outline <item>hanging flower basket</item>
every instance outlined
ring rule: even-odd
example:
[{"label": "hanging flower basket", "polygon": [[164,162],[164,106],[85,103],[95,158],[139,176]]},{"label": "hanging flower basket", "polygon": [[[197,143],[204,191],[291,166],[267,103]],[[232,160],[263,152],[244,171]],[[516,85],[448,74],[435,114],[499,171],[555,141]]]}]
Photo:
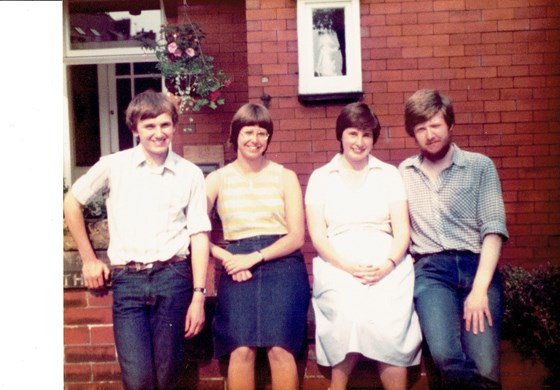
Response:
[{"label": "hanging flower basket", "polygon": [[160,31],[160,39],[155,41],[146,39],[142,40],[145,49],[154,51],[158,60],[157,66],[165,80],[167,90],[179,98],[179,109],[181,113],[191,110],[198,111],[205,106],[215,109],[220,105],[224,105],[224,99],[221,94],[223,89],[231,84],[230,78],[221,70],[215,69],[213,63],[214,58],[203,54],[201,45],[205,35],[197,23],[188,23],[163,25]]}]

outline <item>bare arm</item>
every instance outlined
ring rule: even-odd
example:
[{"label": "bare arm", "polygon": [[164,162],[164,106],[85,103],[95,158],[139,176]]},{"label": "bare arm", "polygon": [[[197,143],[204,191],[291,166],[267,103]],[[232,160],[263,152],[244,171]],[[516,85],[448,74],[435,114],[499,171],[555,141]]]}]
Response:
[{"label": "bare arm", "polygon": [[389,257],[398,263],[408,250],[410,239],[410,227],[408,207],[408,202],[404,200],[391,203],[390,206],[390,216],[393,232],[393,240],[390,252]]},{"label": "bare arm", "polygon": [[[219,172],[215,171],[209,174],[206,178],[207,202],[207,209],[210,217],[218,196],[220,185],[220,176]],[[212,257],[222,262],[222,263],[233,256],[230,252],[219,246],[209,241],[210,251]],[[250,279],[253,276],[249,270],[245,270],[232,275],[231,275],[234,280],[240,282]]]},{"label": "bare arm", "polygon": [[104,286],[110,275],[110,269],[103,261],[98,259],[94,251],[88,236],[82,212],[82,206],[70,191],[68,192],[64,200],[64,216],[70,232],[76,243],[82,262],[82,270],[84,278],[84,283],[87,288],[100,288]]},{"label": "bare arm", "polygon": [[284,169],[283,175],[284,197],[285,210],[288,233],[287,234],[269,246],[260,250],[260,255],[258,252],[242,255],[235,255],[224,261],[224,266],[228,272],[228,274],[232,274],[249,269],[256,264],[261,261],[261,254],[264,261],[268,261],[276,259],[289,254],[300,248],[304,242],[304,221],[303,202],[301,188],[297,175],[292,170]]},{"label": "bare arm", "polygon": [[473,284],[473,287],[464,304],[464,312],[465,326],[467,331],[472,330],[474,334],[485,331],[484,322],[484,318],[487,318],[489,326],[493,326],[492,318],[489,306],[488,295],[488,289],[497,267],[502,245],[502,237],[498,234],[487,234],[483,240],[479,263]]},{"label": "bare arm", "polygon": [[305,235],[303,201],[300,183],[295,172],[284,168],[283,180],[284,190],[284,198],[285,210],[288,233],[283,237],[271,245],[261,250],[261,252],[266,260],[272,260],[289,254],[302,247],[304,243]]},{"label": "bare arm", "polygon": [[[205,287],[208,262],[209,243],[208,236],[206,232],[195,233],[190,237],[191,241],[191,258],[193,278],[193,287]],[[192,300],[187,312],[185,327],[185,337],[189,338],[194,336],[202,331],[205,321],[204,304],[205,298],[203,293],[194,291]]]}]

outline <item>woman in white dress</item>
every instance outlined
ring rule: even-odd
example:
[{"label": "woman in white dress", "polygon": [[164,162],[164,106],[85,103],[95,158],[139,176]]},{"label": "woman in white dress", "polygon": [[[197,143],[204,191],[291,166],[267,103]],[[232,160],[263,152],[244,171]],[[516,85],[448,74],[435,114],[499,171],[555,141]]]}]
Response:
[{"label": "woman in white dress", "polygon": [[339,42],[336,33],[330,29],[328,30],[320,30],[318,33],[318,56],[316,68],[316,75],[320,77],[333,76],[342,76],[342,55]]},{"label": "woman in white dress", "polygon": [[407,384],[407,367],[420,364],[421,329],[413,305],[414,270],[411,257],[406,254],[409,242],[410,231],[407,201],[402,181],[397,168],[381,161],[370,154],[380,132],[380,123],[365,103],[351,103],[344,108],[337,119],[336,135],[341,144],[341,151],[327,164],[313,172],[308,183],[305,199],[309,234],[319,255],[313,259],[313,304],[316,321],[316,351],[318,364],[332,367],[330,390],[345,389],[352,370],[362,356],[377,361],[380,378],[385,389],[405,389]]}]

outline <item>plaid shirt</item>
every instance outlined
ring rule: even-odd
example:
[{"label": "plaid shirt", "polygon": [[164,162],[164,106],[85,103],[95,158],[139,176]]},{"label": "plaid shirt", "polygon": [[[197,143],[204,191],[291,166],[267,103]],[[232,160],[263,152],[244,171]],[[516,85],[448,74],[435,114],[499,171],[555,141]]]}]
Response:
[{"label": "plaid shirt", "polygon": [[401,163],[399,169],[403,178],[408,197],[411,223],[411,239],[410,252],[415,255],[441,252],[447,250],[467,250],[480,254],[482,241],[485,236],[492,233],[500,234],[505,240],[509,238],[505,222],[505,212],[500,183],[496,169],[491,159],[481,154],[461,150],[455,145],[452,164],[439,174],[436,182],[432,183],[419,167],[422,161],[421,155],[412,156]]}]

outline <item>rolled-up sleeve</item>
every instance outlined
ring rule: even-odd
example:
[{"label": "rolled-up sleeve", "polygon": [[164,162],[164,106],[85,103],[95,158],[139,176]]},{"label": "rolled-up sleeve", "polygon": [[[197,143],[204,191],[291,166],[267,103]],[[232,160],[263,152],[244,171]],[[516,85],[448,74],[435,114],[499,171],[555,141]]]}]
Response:
[{"label": "rolled-up sleeve", "polygon": [[186,213],[186,221],[188,233],[190,235],[211,230],[211,223],[207,211],[207,205],[206,188],[203,173],[198,169],[193,170],[193,177],[188,207]]},{"label": "rolled-up sleeve", "polygon": [[498,234],[502,236],[505,242],[510,238],[506,226],[506,217],[500,181],[496,168],[491,160],[487,159],[484,168],[481,173],[481,177],[478,207],[478,221],[480,228],[480,233],[481,241],[487,234]]},{"label": "rolled-up sleeve", "polygon": [[86,174],[77,179],[75,183],[72,186],[71,191],[73,195],[80,204],[85,205],[95,196],[108,189],[110,170],[110,162],[108,158],[101,158],[98,162],[91,167]]}]

